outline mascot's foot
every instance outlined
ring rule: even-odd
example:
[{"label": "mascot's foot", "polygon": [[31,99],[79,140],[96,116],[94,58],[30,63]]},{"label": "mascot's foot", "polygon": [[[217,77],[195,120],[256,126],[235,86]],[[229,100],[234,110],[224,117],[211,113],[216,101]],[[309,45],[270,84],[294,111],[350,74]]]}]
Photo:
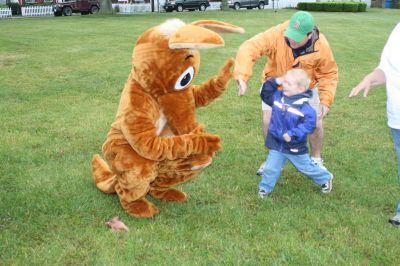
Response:
[{"label": "mascot's foot", "polygon": [[123,204],[123,206],[127,211],[130,215],[132,215],[137,218],[150,218],[160,213],[160,210],[153,204],[144,198],[139,199],[133,202]]},{"label": "mascot's foot", "polygon": [[187,200],[187,194],[177,189],[171,188],[163,189],[159,189],[151,188],[149,192],[149,193],[153,198],[158,199],[163,201],[182,202],[186,202]]}]

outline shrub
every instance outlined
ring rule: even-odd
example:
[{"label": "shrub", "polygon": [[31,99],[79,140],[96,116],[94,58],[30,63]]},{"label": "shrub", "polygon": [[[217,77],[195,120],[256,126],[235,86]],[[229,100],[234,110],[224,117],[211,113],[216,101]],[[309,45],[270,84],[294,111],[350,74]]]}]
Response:
[{"label": "shrub", "polygon": [[366,3],[356,2],[310,2],[299,2],[297,5],[297,9],[301,10],[314,11],[338,12],[365,12],[366,10],[367,5]]},{"label": "shrub", "polygon": [[6,5],[10,8],[11,8],[12,15],[21,15],[21,8],[19,4],[20,3],[9,3]]},{"label": "shrub", "polygon": [[35,3],[26,3],[23,5],[24,7],[29,6],[50,6],[54,4],[51,2],[47,2],[39,3],[33,2]]},{"label": "shrub", "polygon": [[352,2],[348,2],[350,3],[344,3],[343,6],[343,11],[346,12],[358,12],[358,3]]},{"label": "shrub", "polygon": [[297,5],[297,9],[300,10],[307,10],[307,3],[303,2],[299,2]]},{"label": "shrub", "polygon": [[315,3],[313,2],[309,2],[311,3],[306,3],[306,10],[311,11],[315,11]]},{"label": "shrub", "polygon": [[362,2],[358,3],[358,12],[366,12],[367,4],[365,3],[360,3]]},{"label": "shrub", "polygon": [[339,12],[343,11],[343,3],[333,2],[328,2],[324,4],[324,11],[333,12]]},{"label": "shrub", "polygon": [[315,11],[323,11],[323,2],[316,2],[314,7],[315,9]]}]

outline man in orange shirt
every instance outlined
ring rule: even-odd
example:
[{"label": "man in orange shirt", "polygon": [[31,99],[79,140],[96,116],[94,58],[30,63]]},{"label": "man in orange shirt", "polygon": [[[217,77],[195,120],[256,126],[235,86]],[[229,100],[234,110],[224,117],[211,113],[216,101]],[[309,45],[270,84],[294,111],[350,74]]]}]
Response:
[{"label": "man in orange shirt", "polygon": [[[321,157],[321,153],[323,141],[323,119],[330,109],[335,95],[338,79],[338,68],[328,42],[323,34],[321,34],[315,25],[313,17],[310,13],[303,11],[298,11],[292,16],[290,20],[269,29],[264,32],[260,33],[246,41],[240,46],[237,52],[234,74],[239,90],[239,96],[244,95],[247,89],[247,82],[252,75],[252,69],[257,59],[265,55],[268,59],[263,71],[262,82],[272,77],[278,77],[282,76],[289,70],[295,68],[299,68],[306,71],[311,80],[311,88],[313,88],[313,96],[310,103],[316,111],[317,115],[317,121],[316,128],[310,136],[311,153],[311,157],[314,163],[324,166]],[[266,137],[271,116],[271,107],[262,103],[263,119],[263,127],[264,137]],[[257,173],[262,172],[262,165]]]}]

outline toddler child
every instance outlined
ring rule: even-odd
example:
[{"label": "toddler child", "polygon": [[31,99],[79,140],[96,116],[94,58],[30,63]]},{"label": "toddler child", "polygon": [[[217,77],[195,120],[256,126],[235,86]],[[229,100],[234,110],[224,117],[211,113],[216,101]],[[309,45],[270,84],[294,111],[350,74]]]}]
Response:
[{"label": "toddler child", "polygon": [[[268,79],[263,85],[261,92],[261,97],[264,102],[272,107],[272,115],[265,144],[270,151],[265,164],[265,167],[262,173],[262,179],[259,185],[259,197],[264,198],[268,196],[273,190],[277,182],[281,172],[288,159],[299,171],[307,176],[321,186],[320,192],[327,193],[331,192],[333,175],[324,167],[312,162],[308,153],[307,138],[308,134],[312,133],[316,126],[316,112],[308,103],[313,93],[309,88],[310,81],[305,71],[300,69],[293,69],[288,71],[284,77]],[[282,85],[282,90],[278,90],[278,85]]]}]

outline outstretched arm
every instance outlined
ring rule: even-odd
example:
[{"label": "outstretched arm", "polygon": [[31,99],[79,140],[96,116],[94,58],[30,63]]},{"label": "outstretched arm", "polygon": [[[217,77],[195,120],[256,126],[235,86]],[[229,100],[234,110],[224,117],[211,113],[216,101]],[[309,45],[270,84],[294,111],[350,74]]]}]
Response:
[{"label": "outstretched arm", "polygon": [[220,70],[219,74],[215,76],[209,80],[198,86],[193,86],[193,93],[196,107],[200,107],[205,106],[218,97],[222,94],[227,87],[228,83],[232,76],[232,74],[230,70],[234,63],[234,59],[231,58],[227,60],[225,64]]},{"label": "outstretched arm", "polygon": [[262,90],[261,88],[260,96],[263,102],[268,105],[271,106],[273,105],[273,96],[274,92],[278,89],[279,83],[281,79],[282,78],[272,78],[263,83]]},{"label": "outstretched arm", "polygon": [[386,82],[386,78],[384,73],[381,69],[377,68],[375,70],[366,76],[364,78],[357,86],[352,89],[349,95],[349,97],[353,97],[358,95],[361,91],[364,91],[364,96],[365,98],[368,94],[371,86],[380,85],[385,83]]},{"label": "outstretched arm", "polygon": [[268,56],[276,50],[276,40],[279,38],[283,38],[279,33],[277,27],[273,27],[264,32],[258,34],[253,37],[242,43],[237,52],[236,56],[234,72],[234,77],[237,82],[237,84],[239,91],[239,96],[245,95],[247,88],[247,82],[251,77],[253,73],[253,67],[255,63],[260,57],[264,56]]}]

